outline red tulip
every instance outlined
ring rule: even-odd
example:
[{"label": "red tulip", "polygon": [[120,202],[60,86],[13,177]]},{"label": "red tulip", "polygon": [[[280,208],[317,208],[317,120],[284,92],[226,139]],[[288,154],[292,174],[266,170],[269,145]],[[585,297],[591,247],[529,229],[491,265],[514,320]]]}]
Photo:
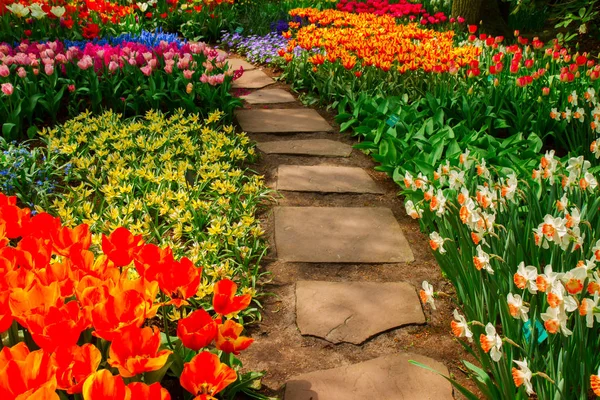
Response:
[{"label": "red tulip", "polygon": [[235,296],[237,289],[237,285],[232,281],[228,279],[223,279],[215,284],[214,288],[213,307],[216,313],[223,315],[227,315],[239,312],[247,307],[250,303],[251,299],[251,295],[247,294],[239,296]]},{"label": "red tulip", "polygon": [[254,340],[250,338],[241,336],[240,335],[243,330],[243,326],[231,320],[227,320],[223,325],[219,325],[217,333],[216,347],[220,350],[238,355],[242,351],[248,348],[252,344]]},{"label": "red tulip", "polygon": [[121,376],[113,376],[109,370],[103,369],[89,376],[84,382],[82,392],[84,400],[131,400],[132,398],[130,390],[125,385]]},{"label": "red tulip", "polygon": [[137,382],[133,382],[127,386],[131,393],[131,398],[135,400],[137,399],[154,400],[170,400],[171,397],[168,391],[164,388],[158,382],[151,385],[146,385],[145,383]]},{"label": "red tulip", "polygon": [[132,235],[125,227],[119,227],[108,236],[102,235],[102,249],[104,253],[110,260],[114,262],[117,267],[126,266],[132,262],[134,255],[140,247],[142,243],[141,235],[137,236]]},{"label": "red tulip", "polygon": [[221,363],[217,355],[205,351],[200,353],[193,358],[190,362],[185,364],[180,379],[181,386],[194,396],[198,396],[193,400],[209,400],[214,399],[214,396],[237,379],[237,375],[235,371],[224,363]]},{"label": "red tulip", "polygon": [[59,389],[65,390],[70,394],[77,394],[82,392],[83,384],[88,377],[97,370],[102,360],[102,356],[99,350],[91,344],[87,343],[82,346],[59,347],[52,356],[53,361],[57,368],[57,379]]},{"label": "red tulip", "polygon": [[195,351],[197,351],[207,346],[216,338],[217,332],[217,325],[221,322],[220,318],[215,320],[203,309],[198,309],[190,314],[189,316],[178,321],[177,334],[184,346]]},{"label": "red tulip", "polygon": [[166,363],[168,358],[172,351],[168,350],[159,350],[161,343],[160,332],[157,327],[147,327],[140,329],[134,327],[123,332],[114,338],[110,347],[108,363],[113,367],[118,369],[121,376],[128,378],[144,372],[160,370]]}]

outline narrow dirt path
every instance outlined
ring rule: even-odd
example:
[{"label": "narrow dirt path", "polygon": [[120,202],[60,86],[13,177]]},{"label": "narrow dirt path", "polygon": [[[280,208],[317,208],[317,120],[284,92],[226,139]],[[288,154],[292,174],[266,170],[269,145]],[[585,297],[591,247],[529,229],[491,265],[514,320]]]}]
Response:
[{"label": "narrow dirt path", "polygon": [[[438,376],[408,363],[409,359],[420,361],[445,374],[450,373],[469,387],[458,360],[465,358],[465,353],[450,333],[453,306],[446,300],[438,301],[437,311],[422,308],[417,293],[423,279],[432,283],[437,291],[452,293],[452,288],[442,277],[427,243],[416,222],[407,217],[395,183],[384,174],[373,171],[374,163],[369,157],[350,147],[355,141],[332,126],[332,115],[306,108],[292,96],[287,85],[276,83],[260,69],[254,69],[233,86],[246,99],[244,109],[235,112],[240,128],[258,143],[262,156],[255,169],[266,177],[268,185],[277,190],[277,204],[262,217],[271,250],[264,261],[264,268],[272,274],[262,290],[272,295],[263,298],[263,321],[249,329],[256,342],[243,354],[244,368],[268,371],[263,380],[266,393],[290,400],[371,399],[452,399],[452,390],[449,384]],[[246,69],[255,67],[243,64]]]}]

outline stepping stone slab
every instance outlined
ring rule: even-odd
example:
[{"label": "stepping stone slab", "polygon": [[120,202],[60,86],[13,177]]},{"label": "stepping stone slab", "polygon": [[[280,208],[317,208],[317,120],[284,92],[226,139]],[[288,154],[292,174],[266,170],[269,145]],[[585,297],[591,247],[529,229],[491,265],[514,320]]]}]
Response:
[{"label": "stepping stone slab", "polygon": [[317,207],[274,207],[275,225],[275,240],[278,259],[290,262],[331,263],[386,263],[409,262],[414,260],[413,254],[391,210],[387,208]]},{"label": "stepping stone slab", "polygon": [[408,324],[422,324],[426,322],[419,299],[413,286],[404,282],[337,282],[315,281],[298,281],[296,285],[296,312],[297,324],[302,334],[320,337],[335,344],[345,342],[359,345],[369,338],[379,333]]},{"label": "stepping stone slab", "polygon": [[250,70],[244,72],[242,76],[233,82],[232,87],[233,88],[259,89],[274,83],[275,81],[263,72],[259,70]]},{"label": "stepping stone slab", "polygon": [[242,59],[232,58],[224,60],[228,63],[230,69],[234,70],[238,70],[241,67],[243,67],[243,71],[247,71],[256,69],[256,66],[253,65]]},{"label": "stepping stone slab", "polygon": [[417,366],[410,364],[409,360],[420,362],[447,376],[448,372],[447,368],[441,363],[428,357],[409,353],[388,355],[352,365],[303,374],[292,378],[286,385],[284,400],[363,400],[367,399],[388,400],[453,400],[452,387],[443,377]]},{"label": "stepping stone slab", "polygon": [[330,166],[325,165],[309,166],[282,165],[278,167],[277,190],[309,192],[338,193],[384,193],[363,169],[356,167]]},{"label": "stepping stone slab", "polygon": [[251,104],[268,104],[287,103],[295,101],[294,97],[288,92],[284,90],[280,89],[262,89],[245,96],[240,97]]},{"label": "stepping stone slab", "polygon": [[327,139],[309,139],[307,140],[286,140],[270,142],[262,142],[257,143],[258,148],[262,151],[268,154],[282,154],[305,155],[317,156],[340,157],[349,157],[352,151],[352,147],[343,143]]},{"label": "stepping stone slab", "polygon": [[299,108],[297,109],[261,109],[239,110],[235,111],[235,115],[242,129],[247,132],[254,133],[284,133],[315,132],[332,131],[333,129],[314,109]]}]

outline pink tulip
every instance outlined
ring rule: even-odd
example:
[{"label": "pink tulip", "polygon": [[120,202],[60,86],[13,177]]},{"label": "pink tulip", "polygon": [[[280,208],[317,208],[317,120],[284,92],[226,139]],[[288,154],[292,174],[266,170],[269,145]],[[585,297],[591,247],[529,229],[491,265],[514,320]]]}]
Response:
[{"label": "pink tulip", "polygon": [[3,93],[7,96],[11,96],[13,94],[14,88],[12,84],[10,83],[5,83],[1,85],[1,89]]},{"label": "pink tulip", "polygon": [[140,69],[141,72],[146,76],[150,76],[152,73],[152,68],[148,65],[141,68]]},{"label": "pink tulip", "polygon": [[119,67],[119,66],[115,61],[111,61],[108,66],[109,71],[111,72],[115,72]]},{"label": "pink tulip", "polygon": [[184,70],[183,73],[185,79],[192,79],[193,75],[194,72],[190,70]]},{"label": "pink tulip", "polygon": [[4,65],[0,65],[0,77],[7,77],[10,75],[10,71],[8,67],[9,66]]},{"label": "pink tulip", "polygon": [[74,84],[70,84],[69,86],[68,84],[68,91],[72,93],[72,92],[76,91],[74,90],[76,89]]},{"label": "pink tulip", "polygon": [[54,72],[54,66],[50,64],[46,64],[44,67],[46,75],[52,75]]},{"label": "pink tulip", "polygon": [[17,75],[21,78],[25,78],[27,76],[27,72],[26,71],[23,67],[19,67],[17,71]]}]

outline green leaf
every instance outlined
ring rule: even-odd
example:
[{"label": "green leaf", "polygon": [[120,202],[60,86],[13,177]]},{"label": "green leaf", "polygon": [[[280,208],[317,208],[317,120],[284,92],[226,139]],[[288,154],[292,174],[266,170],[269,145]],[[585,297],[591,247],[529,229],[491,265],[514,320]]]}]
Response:
[{"label": "green leaf", "polygon": [[27,131],[27,135],[29,139],[32,139],[37,136],[37,135],[39,131],[37,127],[35,126],[30,126]]},{"label": "green leaf", "polygon": [[344,132],[345,131],[351,126],[358,121],[356,120],[358,119],[351,119],[345,122],[340,125],[340,132]]},{"label": "green leaf", "polygon": [[2,126],[2,133],[4,138],[8,138],[10,136],[11,132],[16,126],[16,124],[12,123],[4,123]]},{"label": "green leaf", "polygon": [[426,175],[431,175],[434,173],[435,169],[432,165],[424,161],[415,159],[413,162],[414,162],[417,167],[420,171],[421,172]]}]

